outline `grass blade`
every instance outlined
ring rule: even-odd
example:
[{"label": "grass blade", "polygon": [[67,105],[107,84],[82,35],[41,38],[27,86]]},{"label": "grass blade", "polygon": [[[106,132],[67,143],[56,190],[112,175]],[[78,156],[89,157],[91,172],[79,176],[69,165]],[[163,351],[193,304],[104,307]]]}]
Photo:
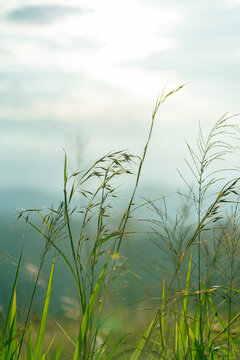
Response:
[{"label": "grass blade", "polygon": [[29,336],[28,339],[27,348],[25,360],[33,360],[33,352],[32,337],[32,326],[30,326]]},{"label": "grass blade", "polygon": [[184,349],[186,348],[187,339],[188,337],[186,333],[187,327],[188,329],[187,318],[187,308],[188,304],[189,288],[191,269],[192,258],[192,254],[191,252],[189,263],[186,282],[186,287],[184,293],[184,297],[182,305],[181,317],[179,327],[179,333],[178,350],[179,358],[181,359],[185,357],[185,353]]},{"label": "grass blade", "polygon": [[91,296],[87,307],[82,319],[79,335],[77,344],[74,355],[73,360],[78,360],[80,356],[84,342],[86,337],[87,331],[89,324],[89,320],[92,315],[94,306],[99,293],[100,288],[104,279],[104,277],[110,257],[108,255],[108,257],[103,268],[101,272],[97,283]]},{"label": "grass blade", "polygon": [[47,318],[51,292],[52,284],[53,274],[55,263],[55,258],[54,258],[50,273],[48,285],[45,299],[43,312],[42,315],[41,321],[37,338],[35,350],[34,355],[34,360],[38,360],[42,358],[44,339],[45,335]]},{"label": "grass blade", "polygon": [[10,300],[9,305],[7,316],[5,324],[5,327],[3,331],[3,335],[1,339],[1,345],[3,358],[4,360],[11,359],[16,351],[17,347],[16,336],[16,289],[19,275],[20,267],[22,259],[23,249],[22,251],[19,260],[16,273],[13,287]]},{"label": "grass blade", "polygon": [[131,356],[130,360],[138,360],[139,356],[141,355],[144,348],[148,341],[152,329],[155,324],[156,320],[156,315],[155,315],[152,321],[144,334],[137,347]]}]

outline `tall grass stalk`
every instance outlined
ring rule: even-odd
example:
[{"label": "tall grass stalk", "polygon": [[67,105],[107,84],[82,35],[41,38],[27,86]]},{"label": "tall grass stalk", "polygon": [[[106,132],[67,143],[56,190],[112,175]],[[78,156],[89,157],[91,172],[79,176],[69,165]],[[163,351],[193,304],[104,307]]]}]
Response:
[{"label": "tall grass stalk", "polygon": [[182,89],[184,85],[182,85],[177,88],[173,90],[166,95],[165,94],[165,87],[163,90],[161,94],[157,99],[152,116],[152,118],[149,132],[148,136],[147,141],[144,148],[142,157],[140,157],[140,160],[135,184],[129,203],[127,207],[124,215],[121,220],[119,229],[120,235],[119,240],[117,246],[117,251],[119,251],[125,231],[126,227],[130,214],[134,199],[137,189],[139,182],[143,164],[147,153],[148,148],[151,138],[154,125],[157,113],[161,105],[168,97]]}]

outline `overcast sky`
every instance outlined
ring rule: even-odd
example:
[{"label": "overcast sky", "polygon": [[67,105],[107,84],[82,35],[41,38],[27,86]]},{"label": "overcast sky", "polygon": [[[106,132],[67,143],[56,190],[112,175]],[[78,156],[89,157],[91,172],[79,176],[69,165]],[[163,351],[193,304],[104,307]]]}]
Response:
[{"label": "overcast sky", "polygon": [[1,169],[0,188],[27,186],[37,189],[60,189],[62,185],[63,147],[67,152],[72,170],[79,164],[85,165],[109,151],[125,149],[141,154],[156,97],[166,83],[168,91],[186,82],[186,87],[164,104],[159,115],[143,175],[143,181],[167,184],[176,184],[176,167],[182,166],[185,152],[184,138],[194,141],[199,120],[208,129],[225,111],[232,114],[240,112],[240,1],[234,0],[190,0],[170,1],[154,0],[93,0],[83,1],[66,0],[46,1],[8,0],[0,4],[0,163]]}]

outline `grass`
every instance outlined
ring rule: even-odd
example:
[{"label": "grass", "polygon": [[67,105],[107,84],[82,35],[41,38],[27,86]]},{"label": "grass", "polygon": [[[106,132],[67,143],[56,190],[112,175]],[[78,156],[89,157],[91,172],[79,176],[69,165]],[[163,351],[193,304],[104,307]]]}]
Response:
[{"label": "grass", "polygon": [[[147,199],[140,205],[135,205],[135,198],[149,145],[157,113],[161,105],[167,98],[180,90],[182,86],[165,95],[165,89],[157,100],[152,116],[149,133],[142,156],[137,157],[123,151],[110,153],[96,161],[89,169],[68,175],[67,157],[65,155],[63,199],[58,208],[51,208],[44,211],[36,208],[20,211],[17,216],[38,232],[45,241],[38,272],[23,322],[18,321],[17,298],[17,286],[22,259],[22,253],[19,260],[7,314],[0,333],[0,359],[32,359],[85,359],[131,359],[238,359],[240,347],[238,297],[240,292],[238,276],[240,267],[239,254],[240,246],[239,197],[239,177],[234,177],[230,180],[221,175],[229,172],[224,167],[216,171],[215,163],[224,160],[228,155],[236,150],[228,138],[238,136],[238,128],[230,122],[232,118],[225,115],[219,119],[205,139],[200,127],[196,150],[187,142],[189,157],[186,162],[190,177],[184,172],[179,172],[187,188],[187,194],[180,194],[184,206],[179,216],[170,218],[167,208],[167,198],[162,197],[161,203]],[[134,212],[142,207],[149,207],[153,216],[147,220],[151,227],[148,236],[159,252],[168,258],[168,268],[158,273],[162,281],[161,291],[151,310],[151,316],[144,332],[114,330],[104,331],[104,326],[110,316],[107,308],[114,281],[124,278],[126,271],[125,260],[121,253],[123,241],[128,236],[138,236],[137,231],[130,231],[129,220],[134,221]],[[55,322],[56,335],[47,338],[49,316],[48,315],[55,263],[60,256],[74,283],[79,305],[72,326],[67,326],[61,319]],[[53,258],[41,317],[38,324],[33,319],[33,304],[43,266],[49,254]],[[127,176],[132,176],[137,165],[136,180],[125,210],[116,223],[111,220],[118,198],[118,183]],[[73,229],[73,220],[78,219],[78,234]],[[144,317],[147,313],[140,309],[137,316]],[[155,262],[156,272],[163,266]],[[59,339],[59,330],[67,343]],[[36,220],[36,215],[41,221],[41,226]]]}]

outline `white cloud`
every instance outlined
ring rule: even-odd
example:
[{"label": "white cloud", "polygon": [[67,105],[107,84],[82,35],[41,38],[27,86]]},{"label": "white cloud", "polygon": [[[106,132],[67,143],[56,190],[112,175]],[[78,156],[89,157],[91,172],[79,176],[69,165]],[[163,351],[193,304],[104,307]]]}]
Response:
[{"label": "white cloud", "polygon": [[240,4],[240,0],[225,0],[226,5],[230,7],[238,7]]},{"label": "white cloud", "polygon": [[[145,57],[156,51],[164,51],[178,46],[177,40],[169,35],[169,30],[183,22],[183,15],[173,9],[161,8],[157,11],[153,8],[145,5],[136,0],[124,0],[120,2],[115,2],[107,0],[88,2],[88,7],[94,10],[93,12],[77,14],[68,19],[63,19],[58,22],[42,27],[27,25],[10,24],[5,22],[0,25],[0,30],[6,40],[1,45],[13,55],[7,56],[1,60],[1,68],[29,69],[54,68],[60,71],[83,72],[96,79],[103,78],[102,74],[106,75],[109,69],[115,84],[121,79],[125,72],[128,77],[129,71],[122,72],[119,77],[121,64],[128,60]],[[87,42],[93,42],[103,45],[95,49],[82,49],[73,44],[71,49],[71,42],[73,38],[80,38]],[[70,45],[67,49],[58,49],[47,45],[47,40],[57,44]],[[38,40],[46,40],[45,46]],[[24,2],[24,6],[35,2]],[[71,5],[75,6],[76,1],[71,1]],[[77,5],[82,7],[83,2]],[[63,1],[58,5],[67,3]],[[114,72],[116,68],[116,77]]]},{"label": "white cloud", "polygon": [[[145,57],[156,51],[164,51],[178,46],[177,40],[169,35],[169,31],[183,22],[184,16],[174,8],[158,7],[158,11],[153,7],[144,4],[137,0],[124,0],[117,2],[111,0],[69,1],[53,0],[50,5],[76,6],[94,11],[74,15],[44,26],[36,26],[4,21],[0,25],[0,31],[4,36],[1,45],[6,51],[6,55],[0,58],[0,67],[2,71],[21,72],[36,72],[41,73],[41,71],[68,72],[72,74],[82,74],[93,82],[96,87],[80,83],[74,90],[47,100],[41,97],[32,103],[20,107],[17,111],[10,106],[0,107],[0,119],[21,119],[30,120],[48,118],[65,121],[69,119],[84,119],[109,114],[120,108],[119,114],[119,121],[128,110],[133,114],[133,107],[138,107],[140,103],[144,108],[151,107],[158,93],[163,87],[167,80],[170,87],[180,83],[176,74],[172,72],[150,71],[143,69],[123,66],[128,60]],[[73,39],[82,39],[87,43],[93,43],[102,45],[90,48],[82,48],[77,46]],[[20,5],[17,1],[11,1],[4,8],[5,12],[12,10]],[[23,1],[21,5],[27,6],[34,5],[35,1]],[[41,6],[48,5],[48,1],[42,0]],[[2,84],[2,92],[7,88]],[[54,46],[59,43],[62,47]]]},{"label": "white cloud", "polygon": [[62,144],[61,143],[61,139],[48,138],[48,139],[37,135],[32,133],[30,137],[28,134],[14,132],[16,133],[10,132],[12,133],[6,132],[8,133],[1,132],[0,139],[1,148],[1,152],[8,152],[8,156],[12,151],[13,153],[20,152],[37,152],[46,153],[50,151],[54,151],[58,148],[61,148]]},{"label": "white cloud", "polygon": [[[14,52],[11,62],[9,58],[2,58],[0,62],[2,69],[15,69],[13,68],[35,71],[43,69],[51,69],[55,71],[75,73],[83,74],[89,78],[95,81],[110,85],[116,89],[118,88],[133,93],[143,99],[148,100],[153,98],[163,86],[167,80],[174,85],[178,84],[179,80],[174,72],[160,71],[150,71],[138,68],[122,66],[117,63],[117,56],[107,57],[105,53],[111,52],[110,48],[103,50],[91,52],[87,50],[78,50],[60,51],[50,50],[47,52],[42,48],[31,42],[27,42],[20,44],[14,44]],[[89,102],[95,94],[89,94]],[[88,89],[82,89],[81,93],[88,92]],[[19,59],[15,65],[15,58]],[[111,94],[109,93],[110,99]]]},{"label": "white cloud", "polygon": [[161,92],[166,82],[168,81],[168,89],[174,88],[181,83],[175,73],[155,71],[148,72],[144,70],[135,68],[114,68],[94,69],[95,72],[87,74],[95,81],[85,80],[83,86],[80,81],[72,89],[50,98],[40,96],[29,102],[25,101],[17,110],[11,105],[1,105],[0,110],[0,119],[33,121],[34,120],[50,119],[53,121],[82,121],[91,120],[95,121],[114,118],[115,122],[124,122],[129,120],[128,114],[139,120],[144,118],[143,113],[144,111],[152,108],[159,92]]}]

